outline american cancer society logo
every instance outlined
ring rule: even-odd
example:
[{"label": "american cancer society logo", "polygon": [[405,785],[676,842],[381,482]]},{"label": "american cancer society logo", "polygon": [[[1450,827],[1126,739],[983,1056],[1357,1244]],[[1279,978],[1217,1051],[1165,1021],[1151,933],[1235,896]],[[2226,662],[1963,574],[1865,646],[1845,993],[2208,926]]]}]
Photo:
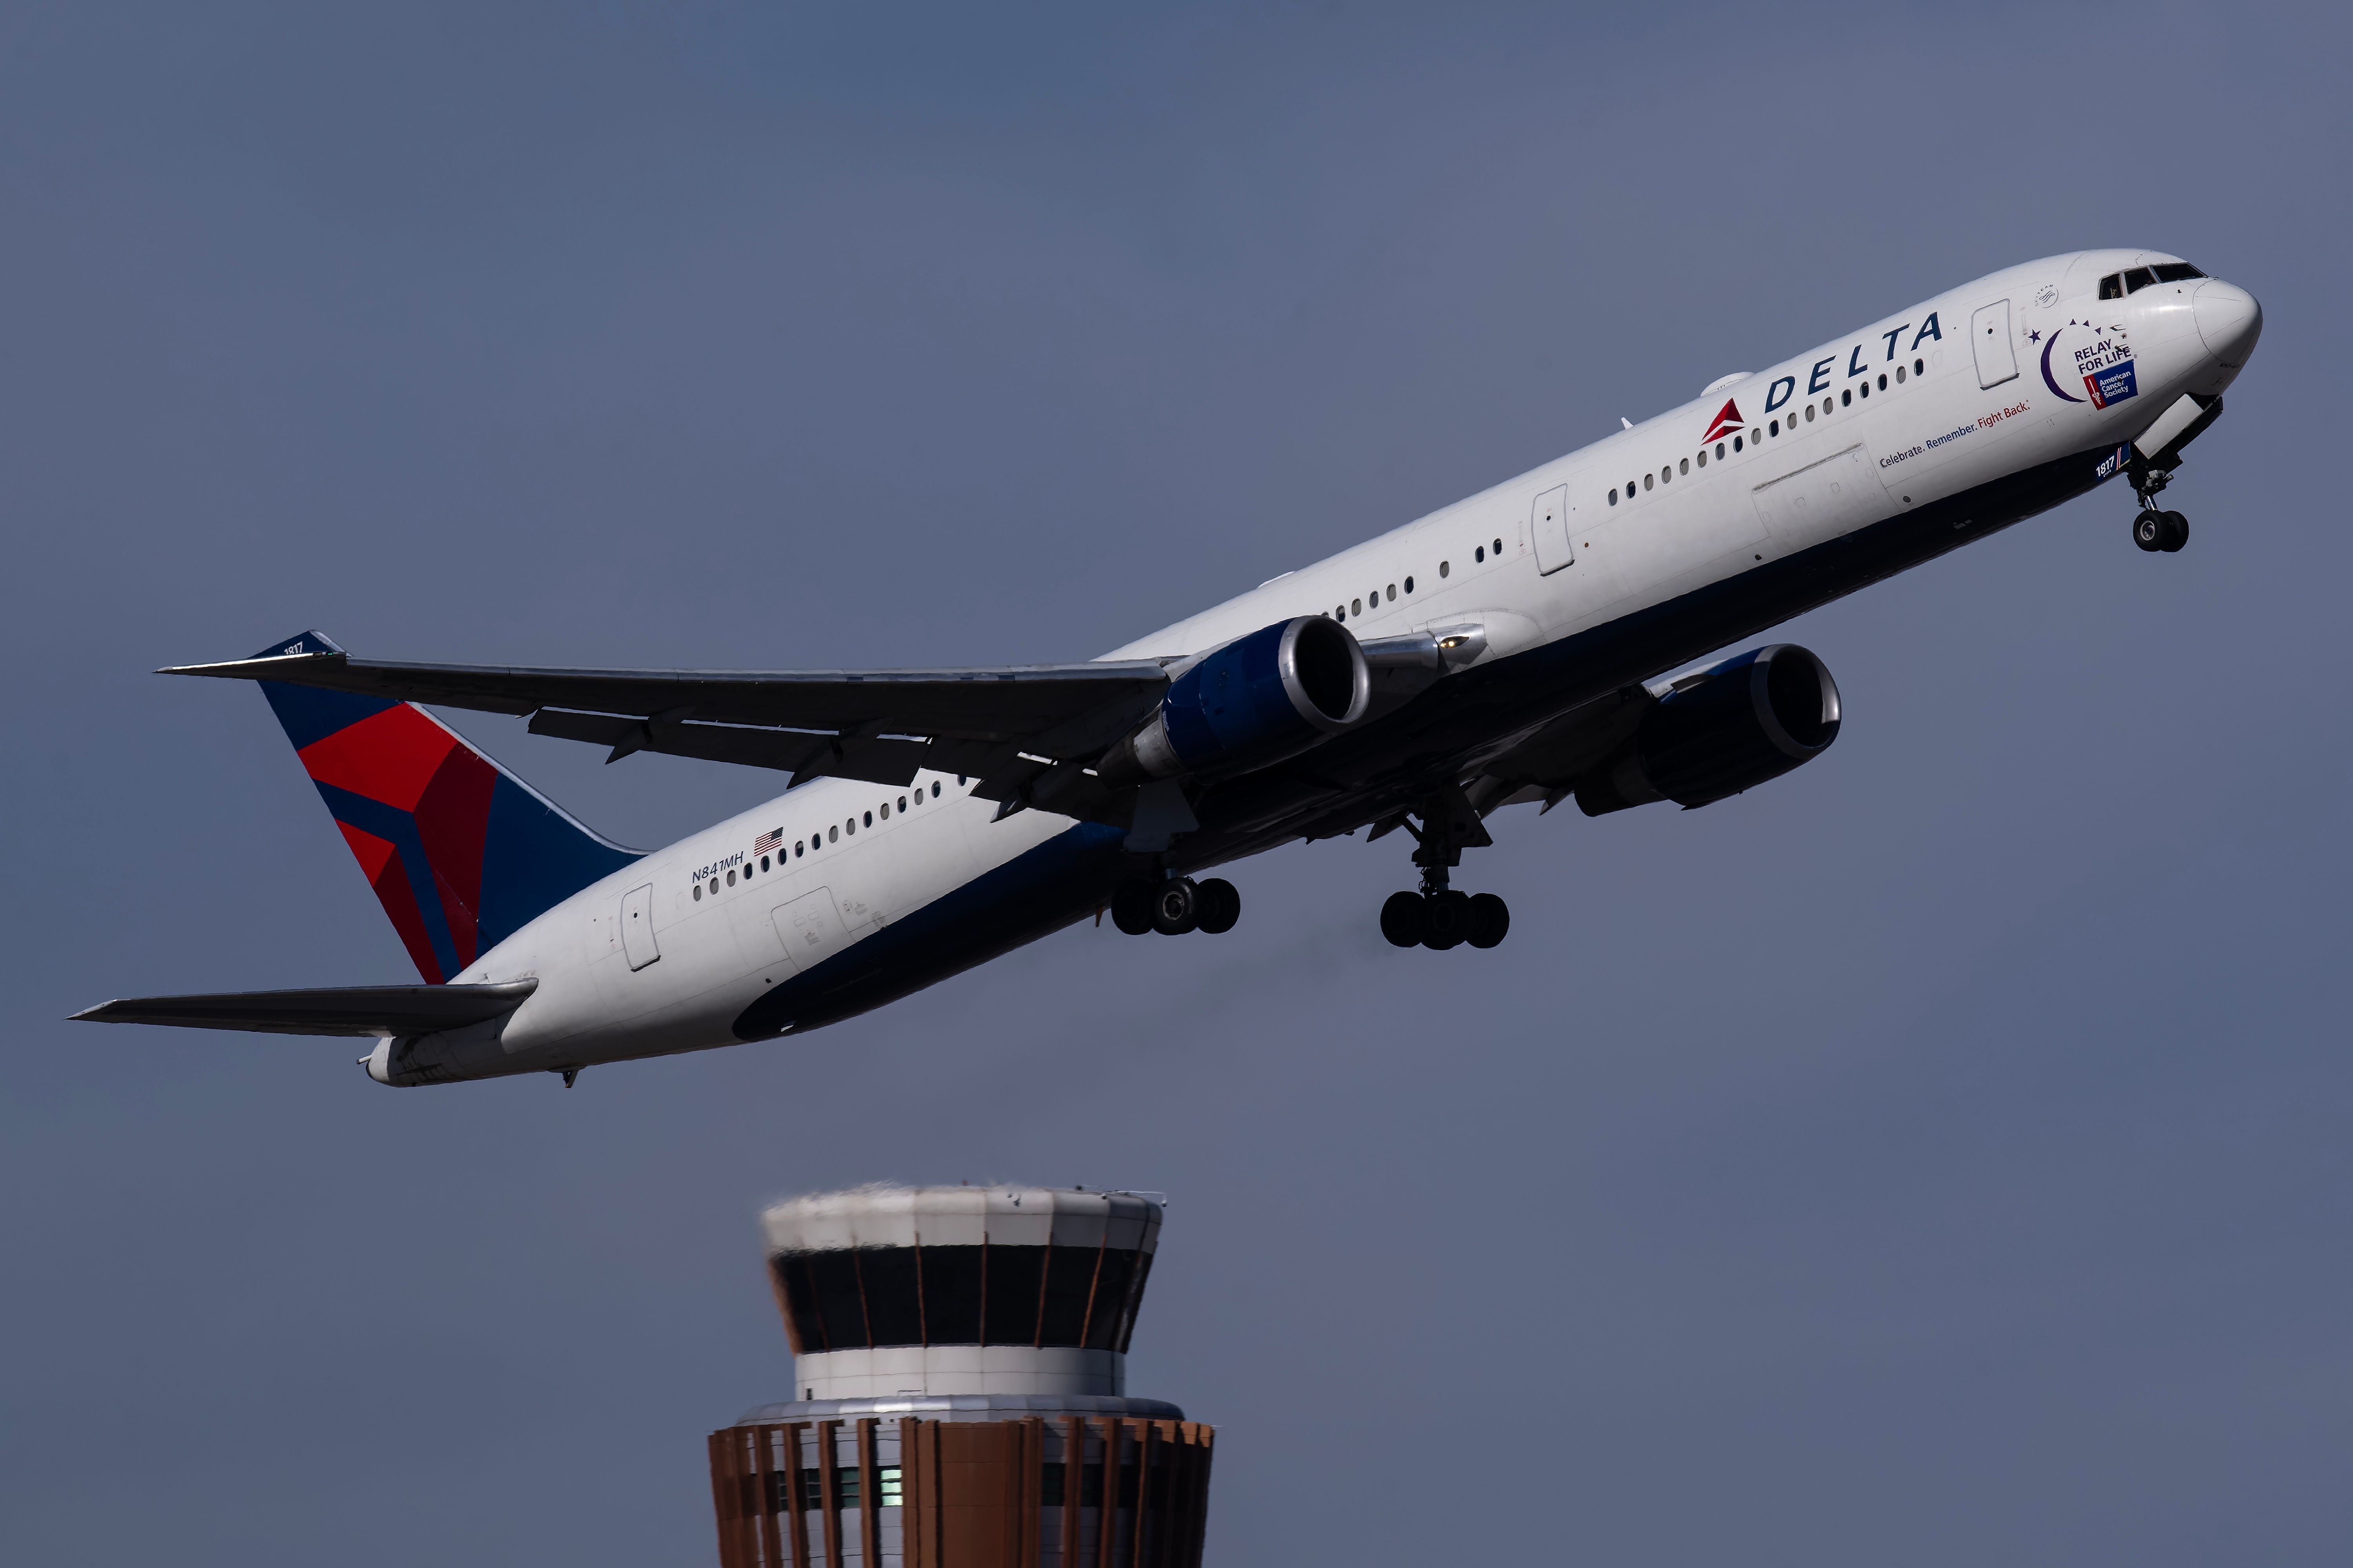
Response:
[{"label": "american cancer society logo", "polygon": [[[2050,332],[2042,348],[2040,364],[2044,383],[2055,395],[2068,402],[2087,403],[2098,410],[2137,395],[2136,365],[2123,325],[2101,326],[2071,319],[2065,325]],[[2030,333],[2030,340],[2043,338],[2040,331]],[[2077,384],[2084,389],[2080,395],[2069,389]]]}]

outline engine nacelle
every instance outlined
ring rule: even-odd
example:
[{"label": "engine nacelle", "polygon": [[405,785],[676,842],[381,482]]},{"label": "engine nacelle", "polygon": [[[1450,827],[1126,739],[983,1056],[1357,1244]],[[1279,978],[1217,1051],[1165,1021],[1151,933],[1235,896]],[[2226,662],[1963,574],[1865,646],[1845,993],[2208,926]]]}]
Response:
[{"label": "engine nacelle", "polygon": [[1292,756],[1362,721],[1371,703],[1371,675],[1366,657],[1355,637],[1331,618],[1310,616],[1278,623],[1238,639],[1201,658],[1172,684],[1154,719],[1113,747],[1095,767],[1099,776],[1113,781],[1245,771]]},{"label": "engine nacelle", "polygon": [[1823,663],[1808,650],[1796,645],[1773,645],[1737,656],[1679,684],[1645,714],[1629,747],[1578,783],[1575,794],[1580,809],[1591,816],[1664,798],[1691,809],[1733,795],[1790,771],[1821,753],[1834,741],[1841,724],[1840,692]]}]

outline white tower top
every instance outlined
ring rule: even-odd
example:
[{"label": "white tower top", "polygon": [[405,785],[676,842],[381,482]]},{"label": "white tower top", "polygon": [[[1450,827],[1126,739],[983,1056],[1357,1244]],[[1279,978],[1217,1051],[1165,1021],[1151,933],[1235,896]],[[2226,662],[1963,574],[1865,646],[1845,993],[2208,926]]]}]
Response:
[{"label": "white tower top", "polygon": [[944,1408],[1070,1410],[1117,1407],[1134,1415],[1174,1415],[1174,1406],[1124,1398],[1124,1357],[1156,1246],[1163,1208],[1156,1195],[1017,1186],[871,1187],[786,1199],[764,1214],[770,1271],[796,1358],[797,1409],[837,1414]]}]

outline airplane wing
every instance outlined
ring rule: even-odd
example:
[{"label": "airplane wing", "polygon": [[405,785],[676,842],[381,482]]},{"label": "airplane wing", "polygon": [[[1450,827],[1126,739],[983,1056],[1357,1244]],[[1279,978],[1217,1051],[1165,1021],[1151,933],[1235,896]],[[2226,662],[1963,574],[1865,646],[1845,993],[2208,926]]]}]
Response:
[{"label": "airplane wing", "polygon": [[71,1021],[130,1023],[331,1037],[385,1037],[432,1033],[499,1017],[518,1008],[538,986],[536,978],[493,984],[382,985],[168,996],[116,1000],[70,1015]]},{"label": "airplane wing", "polygon": [[166,668],[163,673],[280,682],[390,700],[532,717],[531,732],[608,745],[608,762],[643,750],[790,772],[794,783],[828,774],[903,787],[919,768],[976,775],[989,798],[1003,798],[1051,764],[1090,761],[1139,723],[1166,693],[1169,677],[1152,660],[970,668],[801,671],[625,670],[455,665],[361,659],[313,631],[259,658]]}]

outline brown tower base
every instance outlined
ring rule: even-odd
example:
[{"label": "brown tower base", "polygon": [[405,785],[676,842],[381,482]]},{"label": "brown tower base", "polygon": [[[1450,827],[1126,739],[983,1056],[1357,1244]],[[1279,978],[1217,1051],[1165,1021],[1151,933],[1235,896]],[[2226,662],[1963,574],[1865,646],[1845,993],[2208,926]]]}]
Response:
[{"label": "brown tower base", "polygon": [[992,1421],[878,1417],[738,1425],[711,1435],[709,1447],[722,1568],[1198,1568],[1202,1561],[1213,1429],[1199,1423],[1068,1415]]}]

